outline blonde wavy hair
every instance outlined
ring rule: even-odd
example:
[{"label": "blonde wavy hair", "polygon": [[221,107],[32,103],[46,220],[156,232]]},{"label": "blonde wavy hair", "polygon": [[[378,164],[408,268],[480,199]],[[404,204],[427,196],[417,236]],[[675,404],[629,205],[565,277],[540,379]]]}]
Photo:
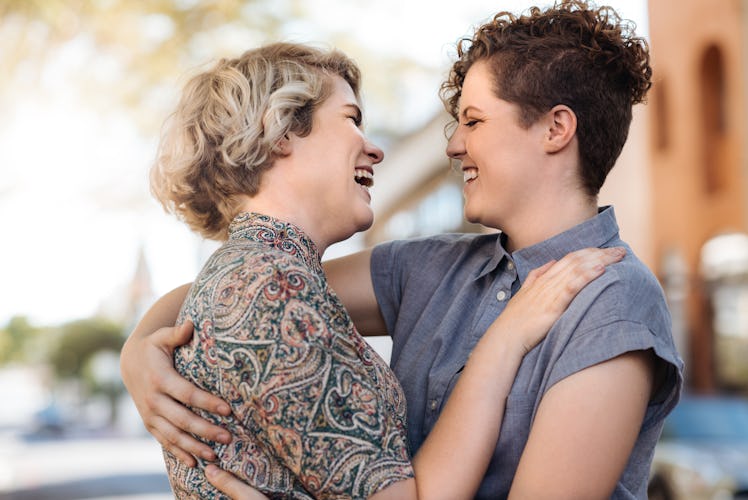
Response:
[{"label": "blonde wavy hair", "polygon": [[313,113],[332,93],[332,76],[340,76],[350,85],[355,95],[359,98],[360,72],[357,65],[340,51],[320,49],[301,44],[275,43],[251,50],[234,59],[221,59],[210,69],[191,78],[186,84],[176,109],[165,122],[156,159],[150,174],[151,192],[167,212],[175,214],[192,229],[208,239],[226,240],[230,221],[237,215],[241,195],[255,196],[260,185],[261,176],[281,154],[279,143],[289,132],[304,137],[311,133]]}]

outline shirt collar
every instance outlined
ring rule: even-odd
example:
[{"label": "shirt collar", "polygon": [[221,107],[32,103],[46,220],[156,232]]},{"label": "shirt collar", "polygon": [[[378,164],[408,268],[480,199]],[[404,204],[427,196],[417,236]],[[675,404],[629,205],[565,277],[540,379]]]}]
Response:
[{"label": "shirt collar", "polygon": [[479,272],[475,279],[478,279],[491,272],[496,269],[504,258],[510,258],[509,253],[505,250],[506,234],[499,232],[496,240],[495,251],[491,257]]},{"label": "shirt collar", "polygon": [[290,223],[279,220],[267,215],[249,212],[245,212],[236,216],[229,226],[229,240],[239,240],[243,239],[261,243],[299,258],[309,267],[318,274],[323,274],[321,263],[321,256],[315,243],[298,227]]},{"label": "shirt collar", "polygon": [[579,249],[591,247],[602,247],[607,242],[618,236],[619,231],[613,206],[606,206],[598,209],[598,215],[572,228],[549,239],[517,251],[510,255],[505,248],[506,234],[500,234],[496,242],[496,250],[489,261],[485,264],[476,277],[478,279],[495,270],[504,258],[513,260],[522,284],[531,270],[541,266],[551,260],[558,260],[568,253]]},{"label": "shirt collar", "polygon": [[618,237],[619,230],[613,206],[606,206],[598,209],[598,214],[594,217],[583,222],[572,228],[549,239],[517,251],[512,254],[519,278],[522,283],[531,270],[540,266],[551,260],[558,260],[570,252],[590,247],[603,247],[610,241]]}]

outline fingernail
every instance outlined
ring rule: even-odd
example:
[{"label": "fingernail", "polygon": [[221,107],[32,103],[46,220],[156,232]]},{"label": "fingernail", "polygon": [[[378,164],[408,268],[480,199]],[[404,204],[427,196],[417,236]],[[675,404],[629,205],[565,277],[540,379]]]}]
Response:
[{"label": "fingernail", "polygon": [[212,478],[216,476],[218,470],[216,466],[211,464],[205,468],[205,475]]},{"label": "fingernail", "polygon": [[218,413],[222,414],[223,415],[227,415],[230,413],[230,409],[228,405],[224,404],[220,404],[217,409]]},{"label": "fingernail", "polygon": [[216,456],[214,452],[204,451],[202,453],[202,457],[207,460],[215,460],[216,458]]},{"label": "fingernail", "polygon": [[218,436],[218,441],[222,442],[222,443],[226,444],[230,443],[231,439],[231,438],[230,434],[226,433],[219,433]]}]

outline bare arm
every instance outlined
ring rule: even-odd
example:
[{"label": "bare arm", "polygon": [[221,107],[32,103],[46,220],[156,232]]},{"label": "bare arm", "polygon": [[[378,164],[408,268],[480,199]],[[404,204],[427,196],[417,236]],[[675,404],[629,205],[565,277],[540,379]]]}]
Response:
[{"label": "bare arm", "polygon": [[378,305],[374,291],[370,268],[372,248],[346,256],[324,262],[323,267],[331,287],[340,298],[361,335],[365,336],[386,334],[386,327]]},{"label": "bare arm", "polygon": [[609,498],[624,469],[639,433],[654,382],[654,356],[651,351],[634,351],[585,369],[559,382],[548,391],[541,402],[511,488],[509,498],[558,499],[592,499]]}]

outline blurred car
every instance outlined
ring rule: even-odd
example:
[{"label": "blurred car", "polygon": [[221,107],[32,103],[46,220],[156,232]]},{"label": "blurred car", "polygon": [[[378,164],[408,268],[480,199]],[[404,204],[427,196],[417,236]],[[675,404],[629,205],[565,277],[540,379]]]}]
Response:
[{"label": "blurred car", "polygon": [[707,500],[748,499],[748,399],[724,396],[684,396],[666,420],[661,439],[655,450],[648,492],[650,500]]}]

